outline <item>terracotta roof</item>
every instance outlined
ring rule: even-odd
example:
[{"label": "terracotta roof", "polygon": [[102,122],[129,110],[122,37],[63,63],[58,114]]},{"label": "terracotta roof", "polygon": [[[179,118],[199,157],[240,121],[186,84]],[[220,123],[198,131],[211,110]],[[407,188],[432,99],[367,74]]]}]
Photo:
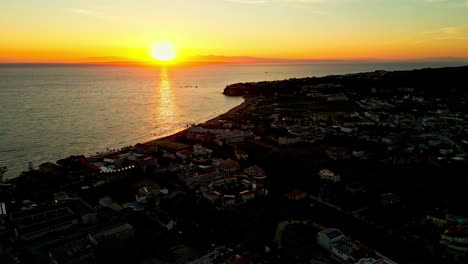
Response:
[{"label": "terracotta roof", "polygon": [[302,195],[304,192],[301,190],[296,189],[294,190],[290,193],[287,195],[290,197],[296,197]]},{"label": "terracotta roof", "polygon": [[243,151],[239,149],[236,149],[236,154],[241,155],[248,155],[247,152]]}]

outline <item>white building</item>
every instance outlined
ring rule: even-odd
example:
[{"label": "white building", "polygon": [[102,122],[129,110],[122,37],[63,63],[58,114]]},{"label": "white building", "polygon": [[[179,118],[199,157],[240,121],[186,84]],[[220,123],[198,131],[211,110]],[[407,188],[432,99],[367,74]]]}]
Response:
[{"label": "white building", "polygon": [[209,201],[213,203],[219,199],[221,198],[221,194],[213,190],[210,189],[205,191],[202,194],[203,197]]},{"label": "white building", "polygon": [[303,141],[302,140],[302,139],[298,137],[278,137],[278,144],[281,145],[290,145],[297,144]]},{"label": "white building", "polygon": [[210,149],[206,148],[199,144],[197,144],[193,146],[193,156],[199,158],[210,158],[211,154],[213,151]]},{"label": "white building", "polygon": [[223,198],[223,205],[227,207],[230,206],[234,206],[236,202],[235,195],[224,195]]},{"label": "white building", "polygon": [[250,200],[256,199],[255,198],[255,193],[249,190],[247,190],[240,192],[239,195],[241,199],[244,203]]},{"label": "white building", "polygon": [[317,241],[318,245],[332,252],[332,248],[334,244],[341,240],[345,238],[344,234],[339,230],[335,228],[329,228],[318,232]]},{"label": "white building", "polygon": [[340,175],[335,173],[327,169],[322,169],[324,170],[320,170],[319,175],[321,180],[326,181],[330,181],[336,183],[340,182]]}]

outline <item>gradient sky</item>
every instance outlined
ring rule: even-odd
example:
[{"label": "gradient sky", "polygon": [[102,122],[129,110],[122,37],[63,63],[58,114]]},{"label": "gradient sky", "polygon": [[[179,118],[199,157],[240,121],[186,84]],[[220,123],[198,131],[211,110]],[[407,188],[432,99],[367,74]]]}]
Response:
[{"label": "gradient sky", "polygon": [[196,55],[252,56],[257,57],[303,59],[357,59],[361,58],[402,59],[437,57],[468,57],[468,0],[72,0],[2,0],[0,4],[0,62],[77,62],[99,60],[147,60],[152,43],[163,40],[171,42],[176,46],[181,59]]}]

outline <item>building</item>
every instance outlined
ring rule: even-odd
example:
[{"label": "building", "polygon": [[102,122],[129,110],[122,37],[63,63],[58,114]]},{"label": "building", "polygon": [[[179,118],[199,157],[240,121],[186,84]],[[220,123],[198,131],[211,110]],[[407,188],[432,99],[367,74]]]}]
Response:
[{"label": "building", "polygon": [[444,255],[450,263],[468,263],[468,229],[465,225],[461,225],[454,228],[450,228],[445,231],[440,241],[440,244],[445,247],[445,253]]},{"label": "building", "polygon": [[255,199],[255,192],[249,190],[246,190],[239,192],[239,196],[242,202],[244,202],[244,203],[249,201]]},{"label": "building", "polygon": [[243,142],[246,140],[254,139],[255,135],[251,131],[233,130],[218,130],[213,132],[217,137],[217,138],[227,144],[229,144]]},{"label": "building", "polygon": [[256,183],[252,185],[252,190],[258,195],[262,196],[266,196],[268,194],[268,190],[266,189],[264,184],[262,184]]},{"label": "building", "polygon": [[172,230],[173,229],[175,225],[175,221],[173,219],[167,212],[160,208],[153,208],[149,210],[148,210],[150,217],[157,221],[160,225],[162,227],[168,230]]},{"label": "building", "polygon": [[214,179],[220,178],[223,176],[216,170],[213,169],[209,170],[205,170],[197,172],[193,174],[183,174],[179,175],[179,179],[184,182],[187,186],[192,187],[196,185],[197,184],[205,183],[210,181]]},{"label": "building", "polygon": [[213,203],[219,199],[221,198],[221,194],[219,192],[209,189],[202,193],[202,197]]},{"label": "building", "polygon": [[318,245],[330,251],[331,251],[333,245],[344,238],[345,237],[343,233],[339,230],[334,228],[329,228],[318,232],[317,241]]},{"label": "building", "polygon": [[[362,263],[388,263],[390,262],[378,259],[377,254],[371,249],[365,245],[351,239],[347,237],[339,230],[335,228],[329,228],[318,232],[317,239],[318,245],[326,249],[330,252],[333,257],[341,262],[348,263],[359,263],[362,259]],[[372,260],[374,262],[368,262]]]},{"label": "building", "polygon": [[156,153],[158,150],[158,148],[156,144],[154,143],[149,142],[149,143],[140,144],[140,143],[137,144],[133,147],[135,148],[135,152],[141,154],[145,154]]},{"label": "building", "polygon": [[193,146],[193,156],[196,158],[204,158],[206,159],[211,157],[211,153],[214,152],[210,149],[206,148],[199,144],[197,144]]},{"label": "building", "polygon": [[107,241],[119,240],[121,241],[130,240],[134,238],[134,231],[133,227],[129,224],[128,223],[125,223],[113,226],[112,226],[100,231],[95,233],[92,235],[95,240],[99,243]]},{"label": "building", "polygon": [[257,166],[252,166],[243,170],[243,173],[249,177],[251,177],[257,180],[261,180],[266,179],[265,170]]},{"label": "building", "polygon": [[249,157],[248,156],[247,152],[237,149],[235,151],[235,156],[237,160],[245,160]]},{"label": "building", "polygon": [[346,148],[338,147],[331,147],[325,150],[325,152],[326,156],[331,159],[336,160],[343,159],[347,159],[351,156],[348,155],[348,151]]},{"label": "building", "polygon": [[234,206],[236,202],[236,198],[235,195],[224,195],[223,198],[223,206],[227,207],[232,206]]},{"label": "building", "polygon": [[85,237],[68,242],[50,250],[49,251],[49,259],[52,264],[76,264],[95,263],[95,253],[97,242],[92,236],[88,235]]},{"label": "building", "polygon": [[297,200],[304,199],[307,195],[304,191],[296,189],[291,192],[287,194],[288,199],[293,200]]},{"label": "building", "polygon": [[380,202],[382,206],[386,207],[393,206],[399,204],[401,200],[399,195],[398,195],[394,193],[386,193],[380,195]]},{"label": "building", "polygon": [[365,258],[361,259],[355,264],[390,264],[392,263],[384,259]]},{"label": "building", "polygon": [[134,174],[136,167],[135,165],[131,165],[120,169],[112,169],[110,168],[102,169],[99,174],[96,175],[96,185],[116,183],[122,181],[124,181],[132,177]]},{"label": "building", "polygon": [[6,230],[7,213],[6,204],[4,202],[0,202],[0,234]]},{"label": "building", "polygon": [[252,178],[246,178],[242,180],[242,183],[245,188],[249,188],[254,184],[256,183],[256,180]]},{"label": "building", "polygon": [[233,173],[239,170],[240,168],[240,164],[233,160],[229,159],[221,162],[219,166],[219,169],[222,173],[229,174]]},{"label": "building", "polygon": [[284,146],[293,145],[303,142],[303,140],[301,138],[297,137],[278,137],[278,143],[280,146]]},{"label": "building", "polygon": [[322,181],[327,181],[331,182],[336,183],[340,182],[340,175],[335,173],[327,169],[323,169],[319,171],[319,176]]},{"label": "building", "polygon": [[188,150],[182,150],[177,152],[176,153],[176,157],[182,161],[183,163],[187,163],[192,157],[192,152]]},{"label": "building", "polygon": [[75,226],[95,224],[96,220],[96,214],[92,208],[80,199],[68,199],[54,202],[47,204],[31,208],[31,209],[14,212],[10,213],[10,219],[11,227],[13,231],[15,240],[29,241],[44,237],[50,234],[56,234]]}]

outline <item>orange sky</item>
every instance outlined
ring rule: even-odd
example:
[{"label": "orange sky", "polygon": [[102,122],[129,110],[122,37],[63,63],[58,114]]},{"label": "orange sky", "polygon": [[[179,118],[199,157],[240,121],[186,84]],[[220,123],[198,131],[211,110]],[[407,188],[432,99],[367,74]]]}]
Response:
[{"label": "orange sky", "polygon": [[150,53],[153,42],[168,41],[176,47],[179,61],[193,60],[192,56],[201,55],[243,56],[270,58],[309,59],[411,59],[434,57],[468,57],[468,0],[262,0],[161,0],[136,2],[128,0],[81,0],[71,1],[49,0],[17,0],[0,2],[0,62],[78,62],[101,61],[151,61]]}]

